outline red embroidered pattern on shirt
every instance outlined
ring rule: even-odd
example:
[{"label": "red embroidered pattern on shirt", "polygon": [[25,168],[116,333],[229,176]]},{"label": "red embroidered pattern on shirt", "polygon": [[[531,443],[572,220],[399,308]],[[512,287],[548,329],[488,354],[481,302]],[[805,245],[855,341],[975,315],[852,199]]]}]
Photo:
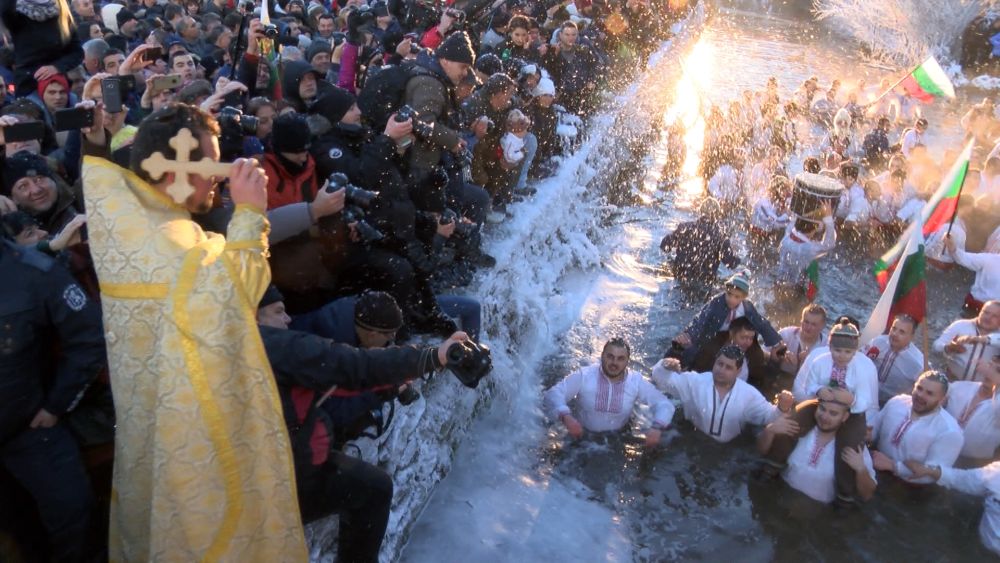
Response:
[{"label": "red embroidered pattern on shirt", "polygon": [[614,413],[622,413],[624,393],[625,382],[628,377],[623,377],[621,381],[613,383],[609,382],[608,379],[601,374],[598,378],[598,386],[595,404],[595,411],[599,412]]}]

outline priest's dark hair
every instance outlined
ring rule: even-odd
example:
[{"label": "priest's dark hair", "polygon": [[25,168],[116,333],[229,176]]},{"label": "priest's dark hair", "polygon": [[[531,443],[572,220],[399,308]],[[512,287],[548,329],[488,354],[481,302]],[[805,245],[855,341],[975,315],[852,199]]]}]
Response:
[{"label": "priest's dark hair", "polygon": [[[220,136],[220,128],[212,115],[195,106],[179,103],[171,103],[146,117],[139,125],[132,147],[129,168],[143,180],[151,184],[156,183],[141,166],[142,161],[157,152],[161,152],[165,158],[172,160],[176,159],[176,152],[170,145],[170,141],[181,129],[186,128],[190,130],[195,139],[200,139],[202,135]],[[200,147],[191,152],[190,161],[200,160],[204,155]]]}]

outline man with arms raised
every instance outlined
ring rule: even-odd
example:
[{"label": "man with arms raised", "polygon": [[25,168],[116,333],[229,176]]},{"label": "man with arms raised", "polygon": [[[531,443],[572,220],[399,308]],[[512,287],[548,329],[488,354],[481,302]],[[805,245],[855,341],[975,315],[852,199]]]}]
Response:
[{"label": "man with arms raised", "polygon": [[[855,401],[852,393],[845,388],[823,388],[817,394],[818,402],[814,417],[816,426],[800,439],[788,459],[787,465],[781,476],[791,487],[820,502],[827,503],[833,502],[838,497],[835,485],[836,437],[841,427],[851,416],[851,406]],[[874,494],[876,486],[875,475],[871,457],[864,445],[854,448],[844,448],[840,453],[840,459],[853,470],[858,497],[866,502]],[[766,455],[777,435],[794,436],[797,432],[797,426],[792,417],[779,417],[767,426],[758,438],[757,444],[760,454]]]},{"label": "man with arms raised", "polygon": [[[188,176],[180,159],[219,161],[218,125],[210,115],[192,106],[176,104],[153,113],[140,124],[132,147],[130,171],[101,158],[85,157],[83,177],[91,249],[99,278],[117,420],[115,463],[109,546],[111,560],[129,561],[304,561],[308,559],[298,508],[289,442],[275,385],[255,322],[253,309],[270,282],[267,258],[266,177],[255,160],[239,159],[228,168],[229,189],[235,208],[226,237],[203,231],[189,216],[210,209],[218,180],[208,162]],[[155,179],[142,165],[153,153],[162,153],[169,171]],[[86,132],[89,144],[104,147],[103,119],[97,107],[94,128]]]},{"label": "man with arms raised", "polygon": [[677,359],[670,358],[659,361],[653,368],[653,379],[660,388],[681,401],[685,416],[690,421],[701,431],[719,442],[727,442],[738,436],[747,425],[763,426],[778,417],[781,412],[789,412],[794,402],[792,395],[786,390],[779,395],[777,407],[766,400],[757,389],[738,377],[744,362],[744,354],[738,346],[728,345],[720,349],[710,373],[680,372],[681,366]]},{"label": "man with arms raised", "polygon": [[881,471],[889,471],[901,478],[916,483],[929,483],[928,479],[915,476],[903,462],[909,460],[931,465],[952,467],[963,446],[963,431],[953,417],[942,407],[950,386],[946,375],[938,371],[927,371],[920,376],[915,384],[911,395],[899,395],[890,400],[881,410],[874,434],[877,450],[872,453],[875,468]]},{"label": "man with arms raised", "polygon": [[[646,434],[646,446],[655,447],[659,442],[662,431],[670,425],[675,410],[672,403],[639,373],[628,369],[630,349],[626,341],[620,338],[613,338],[606,343],[603,349],[600,362],[575,371],[545,392],[544,400],[546,411],[563,423],[572,437],[581,438],[584,429],[594,432],[617,431],[624,427],[630,419],[635,402],[642,401],[654,410],[654,422]],[[567,401],[577,398],[580,420],[574,417]]]}]

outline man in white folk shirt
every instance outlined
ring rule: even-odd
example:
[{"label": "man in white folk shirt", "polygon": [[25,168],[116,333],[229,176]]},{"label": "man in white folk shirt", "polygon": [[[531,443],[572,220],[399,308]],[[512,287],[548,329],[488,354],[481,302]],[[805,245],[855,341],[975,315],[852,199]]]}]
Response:
[{"label": "man in white folk shirt", "polygon": [[778,396],[777,405],[768,402],[758,390],[738,377],[745,356],[738,346],[728,345],[720,349],[710,373],[680,372],[681,366],[678,360],[671,358],[661,360],[653,367],[653,380],[659,388],[681,401],[685,417],[699,430],[718,442],[728,442],[740,435],[747,425],[763,426],[776,418],[783,412],[790,412],[794,402],[793,397],[787,391]]},{"label": "man in white folk shirt", "polygon": [[900,314],[894,318],[888,334],[877,336],[862,351],[876,366],[879,389],[878,396],[879,404],[883,404],[896,395],[907,393],[911,390],[918,376],[924,371],[924,355],[912,342],[917,326],[916,321],[908,315]]},{"label": "man in white folk shirt", "polygon": [[[814,417],[816,426],[799,440],[788,459],[786,468],[781,473],[782,478],[793,488],[820,502],[827,503],[833,502],[837,497],[835,482],[835,469],[837,458],[835,443],[837,433],[851,415],[851,406],[856,400],[847,389],[826,387],[817,392],[817,406]],[[870,499],[876,488],[875,472],[872,460],[867,448],[862,445],[855,448],[843,448],[839,458],[853,470],[858,499],[865,501]],[[799,429],[792,417],[779,417],[765,428],[758,438],[757,445],[759,452],[764,456],[769,451],[776,436],[795,436]]]},{"label": "man in white folk shirt", "polygon": [[976,273],[975,279],[965,299],[963,307],[963,316],[971,317],[979,312],[985,302],[991,299],[1000,298],[1000,254],[988,253],[971,253],[958,246],[950,236],[946,236],[944,240],[945,249],[954,259],[955,263]]},{"label": "man in white folk shirt", "polygon": [[[628,369],[630,349],[626,341],[620,338],[614,338],[605,343],[599,363],[590,365],[573,372],[544,393],[544,403],[546,412],[563,423],[573,438],[580,438],[585,430],[593,432],[618,431],[630,421],[635,402],[640,401],[653,408],[653,425],[646,431],[646,446],[651,447],[658,445],[663,431],[670,425],[675,409],[671,401],[639,373]],[[576,397],[579,419],[574,417],[568,403]]]},{"label": "man in white folk shirt", "polygon": [[929,483],[929,479],[915,476],[903,462],[911,460],[930,465],[951,467],[959,456],[964,440],[962,430],[957,422],[943,407],[950,382],[944,373],[932,370],[923,373],[918,379],[910,395],[899,395],[887,402],[880,412],[874,433],[876,450],[871,453],[876,470],[891,472],[902,479],[915,483]]},{"label": "man in white folk shirt", "polygon": [[1000,301],[992,300],[985,303],[976,318],[958,320],[949,325],[933,343],[934,351],[945,354],[948,375],[953,381],[968,380],[976,380],[976,366],[983,357],[990,358],[1000,352],[1000,342],[992,342],[986,337],[1000,329]]},{"label": "man in white folk shirt", "polygon": [[[857,328],[846,319],[842,319],[831,329],[829,341],[829,352],[820,354],[804,366],[795,382],[795,398],[802,401],[795,408],[794,418],[800,430],[796,436],[777,435],[765,457],[764,473],[773,473],[785,467],[785,463],[796,445],[796,438],[800,438],[815,425],[815,411],[818,407],[817,393],[822,389],[829,387],[845,388],[852,393],[854,400],[850,409],[851,414],[838,430],[835,450],[840,453],[845,449],[855,449],[865,442],[869,426],[866,420],[877,413],[877,377],[874,367],[869,359],[858,353],[860,335]],[[838,502],[848,504],[855,502],[857,495],[855,471],[837,455],[835,459]]]},{"label": "man in white folk shirt", "polygon": [[820,305],[813,302],[804,307],[801,313],[799,326],[782,327],[778,332],[785,346],[778,345],[768,350],[771,363],[777,365],[783,374],[794,376],[798,373],[800,367],[806,358],[814,349],[825,346],[827,338],[824,330],[827,320],[827,311]]},{"label": "man in white folk shirt", "polygon": [[982,381],[959,381],[950,384],[945,408],[956,420],[963,430],[964,442],[960,455],[968,461],[978,466],[985,465],[994,459],[996,450],[1000,443],[1000,399],[997,395],[997,387],[1000,383],[1000,355],[981,359],[977,365],[977,377]]},{"label": "man in white folk shirt", "polygon": [[994,462],[984,467],[973,469],[957,469],[950,467],[921,463],[915,460],[906,460],[905,464],[915,477],[925,479],[929,482],[937,481],[939,485],[969,494],[986,497],[983,516],[980,522],[979,531],[982,544],[1000,557],[1000,461]]}]

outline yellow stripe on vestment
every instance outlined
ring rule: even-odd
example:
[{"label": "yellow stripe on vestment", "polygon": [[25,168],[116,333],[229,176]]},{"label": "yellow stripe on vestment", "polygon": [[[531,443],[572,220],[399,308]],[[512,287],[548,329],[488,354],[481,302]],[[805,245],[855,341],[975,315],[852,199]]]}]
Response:
[{"label": "yellow stripe on vestment", "polygon": [[218,456],[222,471],[222,477],[227,500],[223,518],[217,534],[204,556],[204,561],[220,561],[235,533],[243,507],[243,500],[239,467],[223,422],[223,418],[213,397],[193,334],[188,301],[194,285],[199,266],[208,253],[207,249],[200,245],[188,251],[184,259],[173,299],[175,305],[172,315],[181,337],[181,346],[190,382],[197,398],[205,426]]},{"label": "yellow stripe on vestment", "polygon": [[168,296],[170,287],[167,283],[99,283],[100,291],[103,296],[119,299],[136,299],[140,300],[149,299],[164,299]]}]

